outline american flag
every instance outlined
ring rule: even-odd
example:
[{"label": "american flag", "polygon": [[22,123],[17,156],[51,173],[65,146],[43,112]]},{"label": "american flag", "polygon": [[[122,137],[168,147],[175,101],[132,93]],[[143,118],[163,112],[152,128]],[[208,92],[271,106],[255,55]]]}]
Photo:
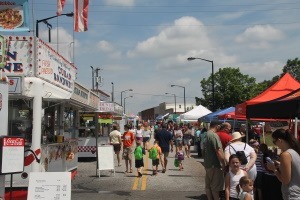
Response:
[{"label": "american flag", "polygon": [[66,0],[57,0],[57,15],[61,15],[65,4],[66,2]]},{"label": "american flag", "polygon": [[74,0],[74,31],[76,32],[80,32],[87,31],[88,19],[88,10],[89,0]]}]

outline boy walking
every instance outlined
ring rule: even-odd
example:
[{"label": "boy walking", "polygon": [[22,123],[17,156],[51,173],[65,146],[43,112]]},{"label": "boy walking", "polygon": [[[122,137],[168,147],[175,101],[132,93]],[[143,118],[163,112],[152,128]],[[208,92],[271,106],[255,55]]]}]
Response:
[{"label": "boy walking", "polygon": [[144,165],[143,159],[143,155],[145,155],[145,151],[142,147],[141,145],[141,141],[139,140],[137,140],[136,145],[136,147],[134,151],[135,159],[135,166],[137,169],[138,177],[141,177],[142,176],[142,172]]},{"label": "boy walking", "polygon": [[155,139],[154,144],[148,151],[149,151],[149,158],[152,159],[152,163],[153,173],[152,175],[157,175],[158,170],[158,166],[160,162],[161,158],[162,152],[161,148],[158,145],[158,143]]}]

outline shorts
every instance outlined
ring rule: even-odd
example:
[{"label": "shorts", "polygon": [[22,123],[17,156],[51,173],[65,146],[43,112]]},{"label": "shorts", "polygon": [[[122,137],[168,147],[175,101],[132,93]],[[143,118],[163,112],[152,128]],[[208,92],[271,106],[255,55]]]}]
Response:
[{"label": "shorts", "polygon": [[164,159],[168,158],[169,154],[169,152],[162,152],[163,156],[164,154]]},{"label": "shorts", "polygon": [[175,140],[175,146],[180,146],[178,145],[182,144],[182,140]]},{"label": "shorts", "polygon": [[131,147],[125,147],[123,148],[123,152],[122,156],[124,160],[132,160],[132,152],[133,152]]},{"label": "shorts", "polygon": [[135,167],[137,168],[144,167],[144,163],[142,158],[141,160],[135,160]]},{"label": "shorts", "polygon": [[158,166],[160,162],[159,159],[154,159],[156,160],[152,160],[152,166]]},{"label": "shorts", "polygon": [[115,153],[120,151],[121,149],[121,144],[113,144],[113,148]]},{"label": "shorts", "polygon": [[206,169],[205,184],[205,188],[212,191],[217,192],[224,190],[224,175],[223,171],[219,168],[208,168]]},{"label": "shorts", "polygon": [[151,137],[143,137],[143,142],[146,143],[144,142],[149,142],[150,138]]},{"label": "shorts", "polygon": [[184,139],[184,145],[186,145],[191,146],[191,139]]}]

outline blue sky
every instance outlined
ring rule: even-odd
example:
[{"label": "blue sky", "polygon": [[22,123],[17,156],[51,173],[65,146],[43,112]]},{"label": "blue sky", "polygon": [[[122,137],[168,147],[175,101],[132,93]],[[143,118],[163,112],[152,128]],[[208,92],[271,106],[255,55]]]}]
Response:
[{"label": "blue sky", "polygon": [[[126,94],[134,97],[126,100],[126,110],[133,113],[156,106],[163,101],[173,103],[173,96],[165,96],[166,91],[178,95],[177,101],[183,102],[183,88],[170,87],[171,83],[186,87],[186,102],[194,102],[194,96],[201,97],[200,80],[208,77],[211,73],[211,63],[199,60],[188,62],[186,58],[192,56],[213,60],[215,65],[215,72],[224,67],[239,67],[242,73],[250,75],[258,81],[267,80],[280,73],[287,60],[299,57],[300,25],[300,0],[270,1],[246,0],[242,1],[232,0],[223,1],[195,0],[166,0],[162,1],[154,0],[90,0],[89,15],[89,24],[87,32],[73,33],[72,24],[72,19],[64,16],[48,21],[53,25],[52,34],[52,43],[59,43],[58,51],[74,62],[78,69],[78,82],[90,88],[92,84],[91,77],[92,72],[90,66],[102,68],[100,73],[104,80],[101,90],[111,94],[112,86],[110,82],[114,83],[115,101],[120,103],[120,92],[127,89],[131,88],[135,91]],[[32,0],[31,4],[34,8],[34,20],[56,15],[56,0]],[[40,37],[46,41],[48,40],[48,30],[44,24],[40,24]],[[63,13],[72,12],[72,1],[68,0]],[[73,49],[75,54],[73,59]],[[73,48],[73,40],[75,44]]]}]

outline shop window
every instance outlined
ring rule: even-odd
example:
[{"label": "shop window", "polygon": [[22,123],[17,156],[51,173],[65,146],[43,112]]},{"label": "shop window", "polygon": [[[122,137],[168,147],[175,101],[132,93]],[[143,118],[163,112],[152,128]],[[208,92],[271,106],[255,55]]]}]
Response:
[{"label": "shop window", "polygon": [[25,138],[25,142],[27,143],[32,141],[32,109],[30,109],[30,100],[24,100],[20,99],[22,100],[9,100],[8,125],[8,135],[11,136],[16,136],[23,137]]}]

